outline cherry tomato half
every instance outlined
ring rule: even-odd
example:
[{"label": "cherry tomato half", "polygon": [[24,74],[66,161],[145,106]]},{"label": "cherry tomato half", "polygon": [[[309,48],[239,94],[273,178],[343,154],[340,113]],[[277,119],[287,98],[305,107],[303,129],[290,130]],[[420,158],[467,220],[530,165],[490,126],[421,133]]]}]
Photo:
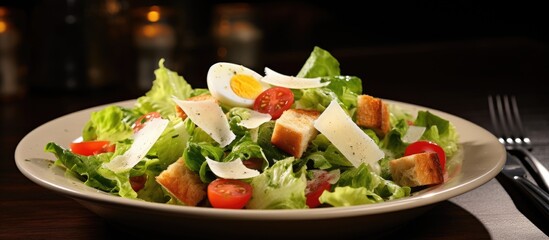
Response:
[{"label": "cherry tomato half", "polygon": [[310,190],[306,196],[306,203],[309,208],[313,208],[317,207],[321,204],[319,200],[319,198],[325,190],[328,191],[331,189],[331,184],[326,180],[318,183],[313,186],[310,186]]},{"label": "cherry tomato half", "polygon": [[156,112],[151,112],[146,114],[145,114],[138,118],[135,122],[133,126],[134,133],[135,132],[136,132],[143,128],[146,122],[153,118],[159,118],[161,117],[160,113]]},{"label": "cherry tomato half", "polygon": [[144,188],[145,184],[147,180],[147,179],[146,175],[142,175],[140,176],[134,176],[129,178],[130,183],[132,188],[135,192],[137,192],[143,188]]},{"label": "cherry tomato half", "polygon": [[251,159],[244,160],[242,161],[245,166],[250,169],[261,170],[262,170],[263,164],[263,159],[259,158],[249,158]]},{"label": "cherry tomato half", "polygon": [[70,146],[71,151],[76,154],[87,156],[108,152],[114,152],[115,150],[115,145],[111,145],[109,141],[82,141],[84,142],[79,142],[71,143]]},{"label": "cherry tomato half", "polygon": [[253,109],[259,112],[263,113],[267,113],[271,115],[272,119],[277,119],[281,116],[283,112],[291,107],[294,101],[294,94],[290,89],[282,87],[272,87],[262,92],[255,100],[253,107]]},{"label": "cherry tomato half", "polygon": [[433,152],[437,153],[442,170],[445,171],[446,156],[444,151],[442,147],[435,143],[430,141],[416,141],[407,146],[407,147],[404,154],[406,156],[418,153],[427,152]]},{"label": "cherry tomato half", "polygon": [[218,178],[210,183],[208,186],[207,191],[208,198],[211,204],[215,208],[219,208],[240,209],[244,207],[252,196],[252,186],[248,183],[240,180],[234,179],[226,179]]}]

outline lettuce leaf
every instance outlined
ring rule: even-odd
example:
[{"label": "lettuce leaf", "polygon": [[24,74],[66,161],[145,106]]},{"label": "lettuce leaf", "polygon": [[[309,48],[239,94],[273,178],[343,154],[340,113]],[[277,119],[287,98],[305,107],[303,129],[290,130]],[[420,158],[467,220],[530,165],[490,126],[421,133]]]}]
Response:
[{"label": "lettuce leaf", "polygon": [[240,107],[232,107],[227,113],[227,115],[229,119],[229,123],[231,131],[238,137],[241,137],[246,134],[250,130],[242,126],[237,125],[243,120],[249,119],[251,115],[250,110],[251,109]]},{"label": "lettuce leaf", "polygon": [[416,120],[414,121],[414,125],[421,126],[425,126],[426,130],[423,135],[421,139],[433,141],[443,148],[448,158],[452,157],[458,150],[458,136],[457,131],[453,125],[449,121],[438,116],[429,111],[419,111]]},{"label": "lettuce leaf", "polygon": [[[391,112],[391,124],[393,127],[386,135],[380,143],[380,145],[391,157],[396,158],[403,156],[405,149],[409,144],[403,141],[402,138],[405,134],[408,128],[408,122],[412,120],[414,125],[426,127],[426,130],[421,137],[420,140],[426,140],[434,142],[443,148],[446,154],[447,158],[451,158],[458,150],[458,143],[459,137],[454,125],[447,120],[429,111],[418,111],[417,116],[415,120],[408,115],[395,109],[395,112]],[[393,110],[396,108],[391,108],[389,109]]]},{"label": "lettuce leaf", "polygon": [[335,76],[340,75],[340,71],[339,64],[338,60],[332,56],[329,52],[317,46],[316,45],[308,58],[297,75],[297,77],[309,78],[329,76]]},{"label": "lettuce leaf", "polygon": [[272,164],[277,161],[291,156],[275,146],[271,143],[271,139],[274,129],[275,121],[270,121],[265,123],[264,123],[258,128],[258,132],[257,143],[262,149],[262,150],[270,164]]},{"label": "lettuce leaf", "polygon": [[325,110],[332,100],[338,100],[337,95],[331,90],[327,88],[323,87],[321,88],[311,88],[307,89],[295,90],[300,92],[300,94],[296,94],[293,96],[301,96],[298,98],[296,97],[294,102],[295,108],[302,109],[316,110],[317,111],[322,112]]},{"label": "lettuce leaf", "polygon": [[139,116],[135,114],[129,109],[112,105],[113,106],[108,106],[98,111],[92,113],[89,120],[85,125],[82,132],[82,137],[84,141],[97,140],[107,140],[113,142],[120,141],[131,137],[133,133],[132,125]]},{"label": "lettuce leaf", "polygon": [[182,156],[185,148],[186,148],[187,142],[190,137],[186,129],[182,119],[179,117],[170,117],[168,125],[157,141],[149,151],[147,155],[152,155],[158,158],[159,162],[161,168],[166,168]]},{"label": "lettuce leaf", "polygon": [[405,150],[409,143],[403,141],[402,138],[405,134],[408,128],[408,125],[405,119],[400,119],[394,124],[392,128],[379,143],[378,145],[385,151],[387,156],[391,158],[398,158],[404,155]]},{"label": "lettuce leaf", "polygon": [[306,167],[301,167],[295,173],[293,170],[294,157],[290,157],[283,160],[277,161],[276,163],[261,174],[252,179],[251,184],[254,190],[250,201],[247,203],[246,208],[251,209],[299,209],[308,208],[306,204],[305,189],[307,185],[306,172]]},{"label": "lettuce leaf", "polygon": [[[122,146],[120,151],[118,150],[114,153],[104,153],[96,155],[88,156],[77,155],[53,142],[46,144],[45,151],[52,153],[57,157],[55,164],[66,168],[68,173],[72,174],[82,180],[85,185],[126,198],[138,198],[149,201],[160,202],[165,202],[164,194],[154,179],[162,170],[157,159],[153,160],[142,161],[132,169],[118,174],[113,172],[101,166],[110,160],[114,157],[129,147],[118,144],[117,147]],[[143,189],[140,190],[139,193],[134,191],[130,182],[130,177],[146,175],[147,181]]]},{"label": "lettuce leaf", "polygon": [[[138,98],[134,110],[141,115],[151,112],[158,112],[165,118],[171,115],[176,115],[176,105],[171,98],[175,96],[180,99],[187,99],[193,95],[193,90],[190,84],[188,84],[186,80],[176,72],[170,70],[164,66],[164,59],[159,60],[159,68],[154,71],[156,77],[150,90],[145,95]],[[203,92],[202,90],[196,90],[198,91]]]},{"label": "lettuce leaf", "polygon": [[402,187],[389,180],[385,179],[371,171],[367,165],[362,164],[357,168],[352,168],[342,173],[335,187],[333,192],[324,192],[320,198],[321,203],[326,203],[335,206],[347,206],[361,204],[373,203],[396,199],[410,196],[411,188],[407,187]]},{"label": "lettuce leaf", "polygon": [[224,149],[207,142],[197,142],[189,141],[185,150],[183,154],[183,158],[184,158],[186,166],[191,170],[195,172],[199,172],[203,164],[206,163],[206,157],[215,160],[220,161],[224,156]]},{"label": "lettuce leaf", "polygon": [[369,190],[363,187],[355,188],[347,186],[343,187],[336,187],[333,192],[325,191],[322,194],[319,198],[319,202],[329,204],[334,207],[350,206],[375,203],[379,202],[383,202],[383,199],[376,194]]},{"label": "lettuce leaf", "polygon": [[328,140],[326,136],[322,134],[318,134],[311,142],[310,146],[304,154],[302,158],[308,160],[312,160],[314,164],[314,167],[317,167],[321,169],[328,169],[334,167],[351,167],[353,166],[351,162]]},{"label": "lettuce leaf", "polygon": [[228,162],[233,161],[237,159],[245,160],[253,158],[257,158],[265,160],[263,166],[268,166],[269,163],[266,158],[261,147],[257,143],[252,141],[250,136],[247,134],[240,139],[239,139],[228,154],[223,158],[222,162]]},{"label": "lettuce leaf", "polygon": [[81,179],[82,179],[85,185],[99,189],[108,192],[114,193],[118,191],[116,181],[115,181],[104,176],[98,171],[102,164],[109,161],[113,153],[105,153],[92,156],[83,156],[72,153],[69,149],[65,149],[53,142],[48,142],[45,147],[45,151],[52,153],[57,157],[56,164],[64,167],[68,170],[77,175]]},{"label": "lettuce leaf", "polygon": [[316,110],[322,112],[329,104],[332,100],[336,100],[347,112],[352,117],[357,104],[357,96],[362,93],[362,82],[360,78],[352,76],[340,76],[339,62],[327,51],[319,47],[315,47],[301,69],[297,76],[308,78],[321,77],[323,81],[331,82],[326,87],[305,89],[294,89],[295,103],[296,108],[309,109]]}]

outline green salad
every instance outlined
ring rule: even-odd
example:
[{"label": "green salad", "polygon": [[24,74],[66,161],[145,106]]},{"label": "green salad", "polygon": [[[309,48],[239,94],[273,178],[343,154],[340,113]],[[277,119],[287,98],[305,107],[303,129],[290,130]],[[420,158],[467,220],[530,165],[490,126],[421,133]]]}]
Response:
[{"label": "green salad", "polygon": [[[454,158],[459,148],[457,131],[452,123],[429,111],[407,112],[397,105],[363,92],[363,83],[359,77],[341,74],[338,60],[327,51],[319,47],[315,47],[297,75],[286,75],[266,67],[263,75],[244,66],[226,62],[213,63],[207,75],[208,88],[194,88],[180,75],[164,66],[164,59],[160,60],[151,89],[136,100],[132,107],[111,105],[92,113],[86,124],[82,126],[82,137],[70,143],[48,143],[44,150],[55,155],[55,164],[66,169],[66,173],[81,180],[86,185],[120,197],[152,202],[199,207],[250,209],[294,209],[349,206],[376,203],[409,197],[416,190],[448,181],[448,174],[460,164],[458,159]],[[428,171],[415,167],[425,163],[431,167]],[[425,176],[429,181],[418,178]]]}]

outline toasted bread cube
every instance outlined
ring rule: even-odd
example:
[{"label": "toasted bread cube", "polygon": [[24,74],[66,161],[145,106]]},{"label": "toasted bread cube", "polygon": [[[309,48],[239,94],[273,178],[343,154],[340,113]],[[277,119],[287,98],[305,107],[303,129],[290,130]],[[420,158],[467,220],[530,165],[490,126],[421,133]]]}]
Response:
[{"label": "toasted bread cube", "polygon": [[[192,97],[186,99],[186,101],[199,101],[212,99],[216,101],[217,103],[217,99],[215,99],[212,95],[208,94],[203,94],[201,95],[200,95]],[[176,104],[176,110],[177,116],[178,116],[184,120],[188,117],[186,113],[181,109],[181,107]]]},{"label": "toasted bread cube", "polygon": [[402,186],[409,186],[411,187],[429,185],[439,184],[444,182],[443,172],[437,154],[433,152],[424,152],[406,156],[389,161],[390,171],[394,182]]},{"label": "toasted bread cube", "polygon": [[378,134],[383,137],[384,136],[391,130],[390,119],[390,114],[388,105],[381,100],[381,105],[382,109],[381,114],[381,126],[379,130],[380,130]]},{"label": "toasted bread cube", "polygon": [[197,174],[186,167],[184,158],[180,158],[157,176],[156,181],[167,191],[181,202],[188,206],[195,206],[205,198],[207,185],[202,182]]},{"label": "toasted bread cube", "polygon": [[390,117],[389,110],[387,104],[383,102],[380,98],[376,98],[368,95],[359,95],[357,101],[356,122],[359,126],[372,129],[376,132],[377,135],[381,137],[385,136],[390,129]]},{"label": "toasted bread cube", "polygon": [[309,142],[319,133],[314,126],[314,121],[321,114],[317,111],[298,109],[288,109],[283,113],[278,120],[277,118],[271,139],[271,143],[286,152],[297,158],[300,158],[307,147]]}]

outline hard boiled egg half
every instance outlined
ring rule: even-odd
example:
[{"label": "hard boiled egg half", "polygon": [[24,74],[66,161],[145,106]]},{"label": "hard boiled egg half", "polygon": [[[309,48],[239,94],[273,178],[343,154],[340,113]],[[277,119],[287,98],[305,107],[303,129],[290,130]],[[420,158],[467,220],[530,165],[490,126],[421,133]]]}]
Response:
[{"label": "hard boiled egg half", "polygon": [[256,72],[244,66],[237,64],[225,62],[218,62],[211,66],[207,74],[207,85],[210,92],[220,102],[233,107],[252,107],[256,97],[271,86],[261,81],[262,76]]}]

